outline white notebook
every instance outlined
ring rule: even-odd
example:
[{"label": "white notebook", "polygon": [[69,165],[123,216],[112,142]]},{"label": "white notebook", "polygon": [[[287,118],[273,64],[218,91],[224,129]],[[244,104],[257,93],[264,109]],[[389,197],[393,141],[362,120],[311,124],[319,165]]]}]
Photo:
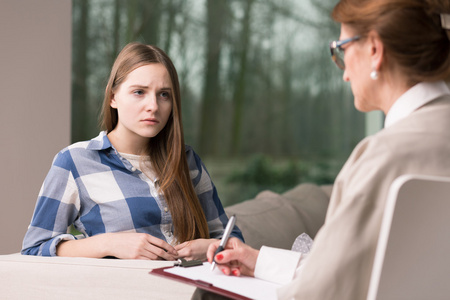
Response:
[{"label": "white notebook", "polygon": [[210,269],[212,265],[206,262],[203,265],[199,266],[185,268],[179,267],[168,268],[163,271],[165,272],[184,277],[192,280],[205,282],[211,284],[215,287],[221,289],[249,298],[254,299],[268,300],[277,299],[276,289],[281,285],[251,277],[243,276],[238,277],[234,276],[225,276],[217,267],[212,272]]}]

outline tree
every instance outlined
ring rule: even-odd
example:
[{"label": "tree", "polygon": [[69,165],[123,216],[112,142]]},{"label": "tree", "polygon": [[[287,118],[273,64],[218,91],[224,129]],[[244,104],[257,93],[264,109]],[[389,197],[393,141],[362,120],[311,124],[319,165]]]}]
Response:
[{"label": "tree", "polygon": [[228,0],[207,0],[207,31],[206,54],[206,68],[204,80],[202,102],[200,131],[199,152],[205,155],[209,155],[213,154],[217,151],[216,147],[217,131],[218,108],[220,104],[221,92],[219,80],[220,68],[221,49],[223,40],[224,28],[226,21]]},{"label": "tree", "polygon": [[250,43],[251,27],[250,29],[251,19],[251,11],[254,0],[246,0],[245,2],[244,15],[241,22],[241,31],[238,43],[236,43],[236,50],[239,63],[239,67],[234,84],[234,92],[232,100],[233,104],[232,127],[231,133],[232,133],[230,144],[231,151],[230,152],[231,155],[238,155],[241,145],[241,128],[244,116],[243,111],[246,95],[246,80],[248,60],[248,55]]},{"label": "tree", "polygon": [[87,52],[88,50],[89,4],[89,0],[81,0],[73,2],[74,18],[76,18],[75,26],[73,26],[73,43],[77,47],[73,47],[72,76],[72,141],[78,141],[84,139],[85,135],[88,130],[87,126],[88,122],[87,117],[87,100],[88,102],[87,80],[89,71],[88,66]]}]

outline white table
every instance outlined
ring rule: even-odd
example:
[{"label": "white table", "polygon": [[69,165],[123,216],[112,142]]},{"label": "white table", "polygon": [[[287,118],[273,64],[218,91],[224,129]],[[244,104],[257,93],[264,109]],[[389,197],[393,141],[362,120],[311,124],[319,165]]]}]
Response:
[{"label": "white table", "polygon": [[195,287],[149,274],[150,269],[173,265],[174,262],[158,261],[105,259],[24,256],[19,254],[0,255],[0,299],[7,299],[84,299],[172,299],[177,300],[190,299]]}]

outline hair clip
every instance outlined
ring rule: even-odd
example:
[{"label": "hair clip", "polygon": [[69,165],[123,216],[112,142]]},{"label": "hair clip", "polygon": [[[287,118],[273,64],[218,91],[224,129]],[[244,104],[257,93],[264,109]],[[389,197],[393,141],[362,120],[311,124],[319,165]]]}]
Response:
[{"label": "hair clip", "polygon": [[445,30],[450,30],[450,14],[440,14],[441,20],[441,24],[442,28],[447,29]]}]

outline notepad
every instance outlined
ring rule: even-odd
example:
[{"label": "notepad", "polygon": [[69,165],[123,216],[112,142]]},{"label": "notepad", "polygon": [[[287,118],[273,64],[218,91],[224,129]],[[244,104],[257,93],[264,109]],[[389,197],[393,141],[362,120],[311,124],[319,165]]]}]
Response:
[{"label": "notepad", "polygon": [[[210,269],[212,265],[206,262],[202,264],[204,265],[187,268],[178,267],[166,268],[161,273],[166,273],[171,274],[189,279],[191,280],[185,283],[197,285],[201,288],[201,283],[215,287],[215,288],[224,290],[249,298],[267,300],[277,299],[276,289],[281,285],[252,277],[244,276],[237,277],[235,276],[226,276],[217,268],[212,271]],[[160,276],[164,274],[156,274]],[[170,278],[170,274],[166,277]]]}]

